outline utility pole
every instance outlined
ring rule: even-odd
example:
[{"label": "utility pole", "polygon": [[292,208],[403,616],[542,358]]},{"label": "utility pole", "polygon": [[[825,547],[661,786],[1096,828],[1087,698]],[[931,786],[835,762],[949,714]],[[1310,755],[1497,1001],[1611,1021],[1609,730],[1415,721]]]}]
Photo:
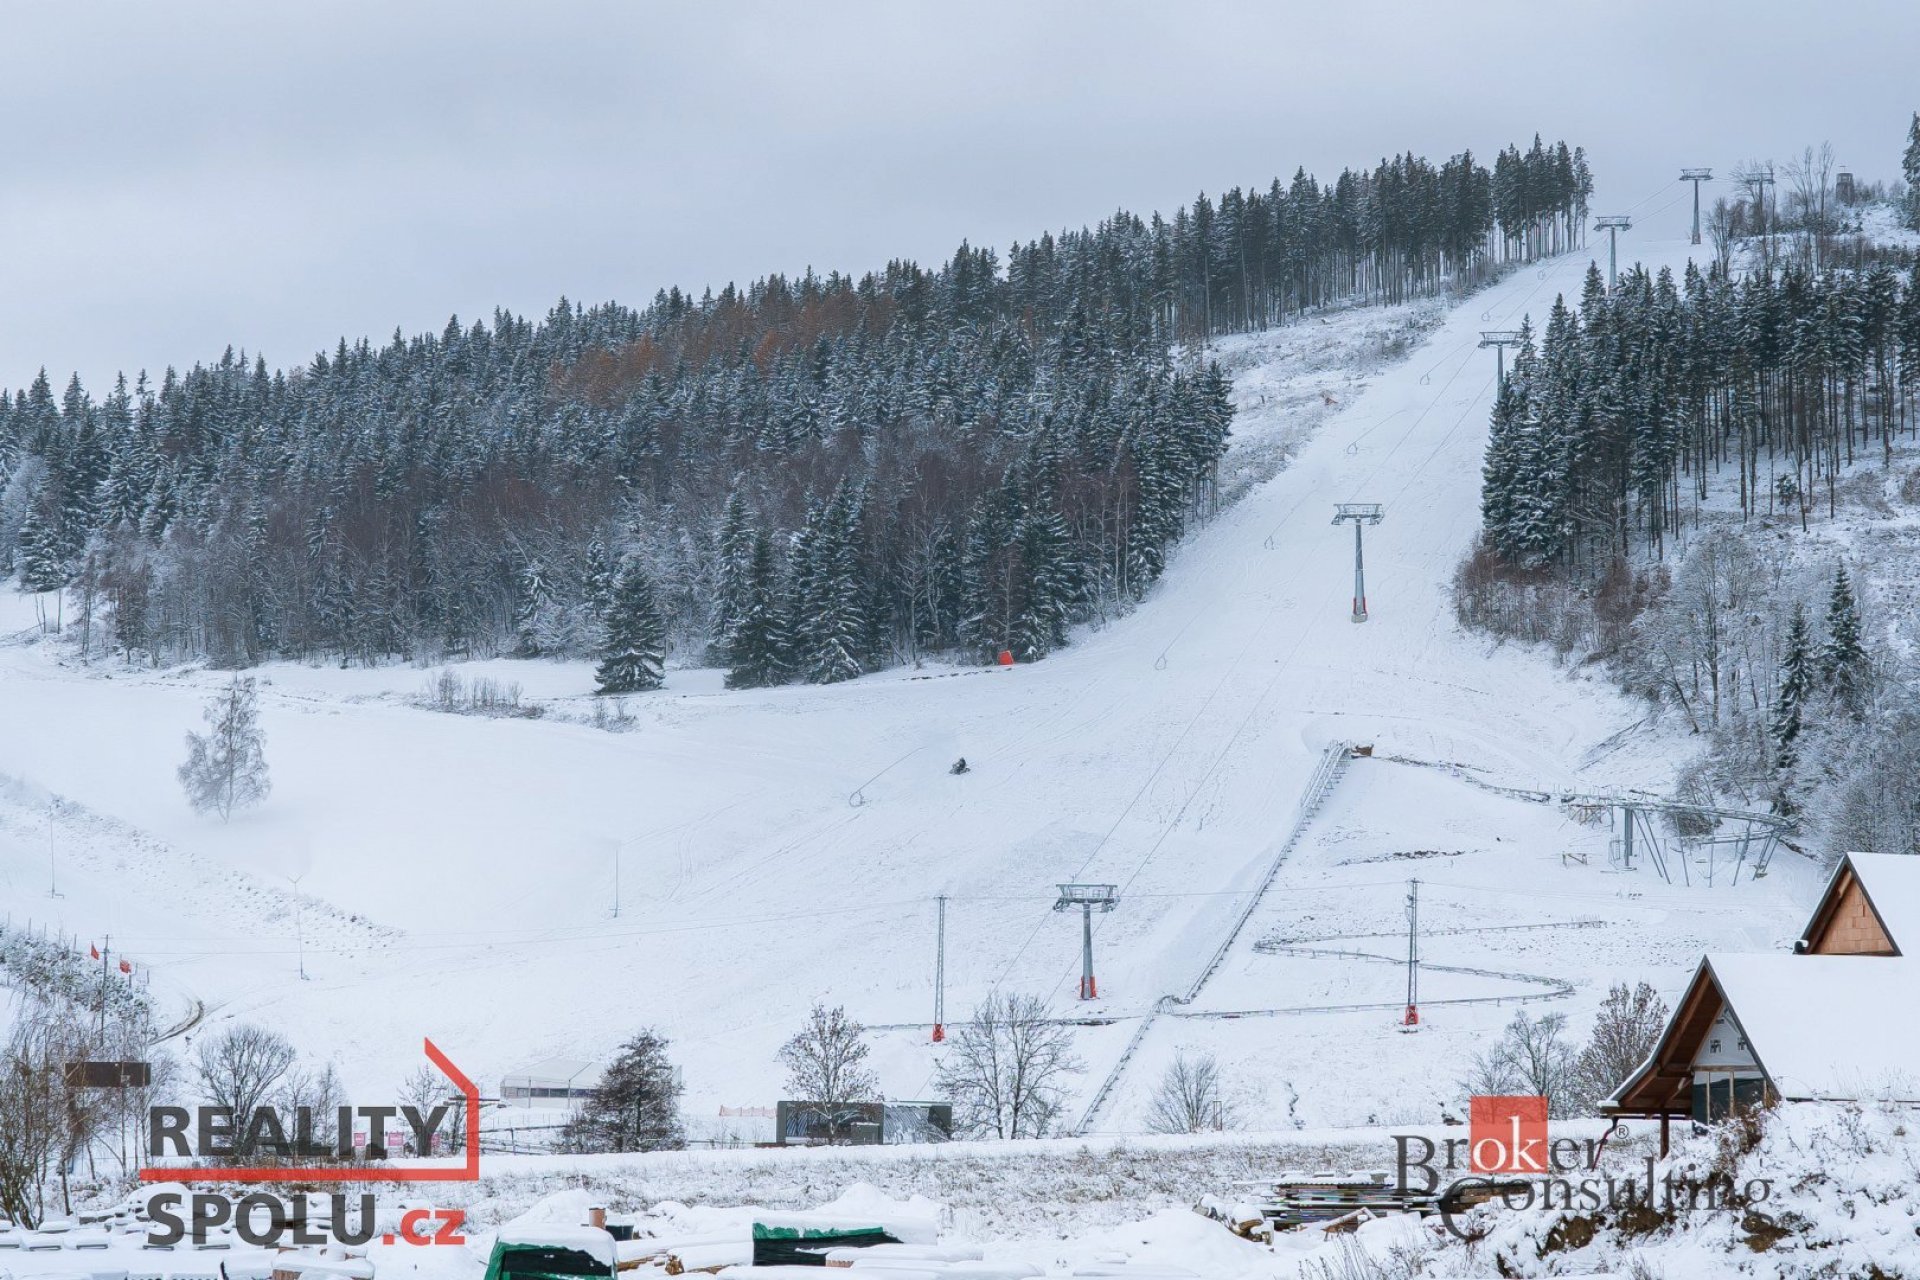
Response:
[{"label": "utility pole", "polygon": [[57,797],[49,796],[48,821],[49,845],[49,898],[58,898],[62,896],[57,888],[56,835],[56,824],[58,805]]},{"label": "utility pole", "polygon": [[933,1029],[931,1038],[933,1043],[941,1043],[945,1040],[944,1023],[944,970],[945,928],[947,896],[943,894],[937,897],[937,938]]},{"label": "utility pole", "polygon": [[307,980],[304,963],[303,906],[299,889],[300,883],[304,876],[304,871],[300,877],[287,876],[293,886],[296,923],[296,937],[298,976],[300,980]]},{"label": "utility pole", "polygon": [[1339,503],[1332,523],[1336,525],[1349,521],[1353,523],[1355,531],[1354,583],[1351,620],[1356,623],[1366,622],[1368,616],[1364,578],[1362,525],[1378,524],[1383,517],[1383,506],[1379,504],[1357,503]]},{"label": "utility pole", "polygon": [[1594,229],[1605,229],[1609,231],[1609,268],[1608,283],[1610,292],[1615,286],[1617,277],[1617,233],[1622,230],[1630,230],[1632,225],[1630,218],[1625,215],[1608,215],[1595,218]]},{"label": "utility pole", "polygon": [[1713,180],[1710,168],[1686,168],[1681,171],[1680,180],[1693,182],[1693,214],[1691,244],[1698,245],[1702,243],[1700,219],[1700,182]]},{"label": "utility pole", "polygon": [[1053,908],[1057,913],[1079,907],[1083,916],[1083,969],[1079,994],[1080,1000],[1090,1000],[1098,998],[1092,958],[1091,916],[1094,911],[1111,912],[1117,904],[1116,886],[1111,884],[1060,883],[1060,894]]},{"label": "utility pole", "polygon": [[1419,1025],[1418,1002],[1418,879],[1411,879],[1409,883],[1407,906],[1409,929],[1407,971],[1407,995],[1402,1027],[1410,1031]]},{"label": "utility pole", "polygon": [[1488,330],[1482,331],[1478,347],[1482,349],[1492,346],[1497,350],[1498,390],[1503,390],[1505,385],[1504,362],[1504,349],[1510,345],[1517,346],[1523,341],[1523,330]]}]

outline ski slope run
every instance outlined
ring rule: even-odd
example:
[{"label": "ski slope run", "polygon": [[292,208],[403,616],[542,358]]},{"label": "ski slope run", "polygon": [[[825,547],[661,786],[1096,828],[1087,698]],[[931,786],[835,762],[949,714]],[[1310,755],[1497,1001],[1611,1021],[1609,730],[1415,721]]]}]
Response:
[{"label": "ski slope run", "polygon": [[[1602,686],[1456,632],[1445,587],[1473,532],[1495,361],[1477,334],[1544,314],[1557,292],[1577,294],[1588,253],[1524,268],[1457,307],[1410,356],[1363,387],[1328,376],[1340,402],[1291,462],[1179,548],[1165,580],[1133,614],[1032,667],[887,672],[842,686],[723,692],[715,672],[673,672],[664,692],[631,701],[640,723],[621,735],[561,719],[489,722],[405,706],[427,673],[272,666],[260,671],[273,794],[226,827],[188,812],[173,775],[214,673],[81,669],[44,644],[0,652],[1,771],[72,802],[50,835],[65,897],[44,896],[49,836],[42,811],[14,799],[0,828],[0,889],[10,914],[113,943],[154,970],[156,986],[206,1001],[208,1027],[241,1018],[271,1023],[340,1066],[358,1093],[386,1091],[417,1063],[424,1034],[481,1081],[541,1057],[597,1058],[642,1025],[661,1029],[683,1067],[690,1112],[771,1101],[781,1093],[775,1051],[818,999],[884,1025],[876,1056],[890,1097],[928,1097],[936,1058],[917,1025],[931,1020],[935,895],[948,894],[948,1019],[997,985],[1105,1023],[1078,1031],[1089,1092],[1157,997],[1189,986],[1260,881],[1324,746],[1335,739],[1374,743],[1379,752],[1465,763],[1515,785],[1665,784],[1670,764],[1649,744],[1588,754],[1642,714]],[[1242,404],[1237,433],[1256,446],[1287,428],[1264,361],[1287,332],[1221,344]],[[1078,1005],[1079,918],[1049,909],[1061,881],[1116,883],[1122,906],[1096,923],[1101,1000]],[[498,662],[471,665],[519,681],[560,714],[586,706],[588,667]],[[1366,532],[1371,622],[1351,624],[1352,532],[1329,522],[1339,501],[1384,502],[1385,522]],[[1686,245],[1638,245],[1677,267]],[[10,597],[15,630],[31,613]]]}]

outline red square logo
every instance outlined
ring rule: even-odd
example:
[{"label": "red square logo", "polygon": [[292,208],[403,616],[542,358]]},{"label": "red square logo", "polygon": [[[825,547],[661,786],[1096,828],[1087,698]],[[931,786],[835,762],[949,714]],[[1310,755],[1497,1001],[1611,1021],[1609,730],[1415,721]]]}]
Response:
[{"label": "red square logo", "polygon": [[1548,1102],[1545,1096],[1475,1096],[1470,1099],[1470,1166],[1473,1173],[1527,1174],[1548,1173]]}]

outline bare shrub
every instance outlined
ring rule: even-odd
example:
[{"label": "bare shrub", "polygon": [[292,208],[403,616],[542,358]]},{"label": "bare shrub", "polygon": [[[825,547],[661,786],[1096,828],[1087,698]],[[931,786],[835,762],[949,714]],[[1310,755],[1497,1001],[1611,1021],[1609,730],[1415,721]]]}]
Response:
[{"label": "bare shrub", "polygon": [[627,732],[637,727],[638,719],[629,711],[624,697],[613,696],[593,699],[590,724],[595,728],[607,732]]},{"label": "bare shrub", "polygon": [[443,669],[429,683],[416,704],[428,709],[451,714],[472,715],[493,718],[538,718],[543,712],[542,707],[522,702],[522,687],[516,682],[501,682],[481,675],[467,681],[452,669]]}]

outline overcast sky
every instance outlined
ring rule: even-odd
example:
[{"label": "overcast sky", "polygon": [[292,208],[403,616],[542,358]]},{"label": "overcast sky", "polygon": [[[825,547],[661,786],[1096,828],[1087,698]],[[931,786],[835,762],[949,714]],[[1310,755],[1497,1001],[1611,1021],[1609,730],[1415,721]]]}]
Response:
[{"label": "overcast sky", "polygon": [[1895,177],[1908,119],[1920,102],[1920,5],[1913,1],[1573,4],[1334,0],[1309,3],[987,4],[456,3],[0,2],[0,386],[20,386],[44,363],[59,385],[73,368],[99,393],[113,373],[216,358],[228,342],[294,364],[343,335],[381,337],[510,309],[542,312],[559,296],[640,303],[669,283],[698,289],[775,270],[861,270],[900,255],[937,261],[963,237],[997,246],[1125,207],[1143,212],[1306,167],[1323,175],[1409,148],[1438,160],[1467,146],[1483,157],[1536,131],[1586,146],[1599,184],[1596,212],[1633,206],[1647,233],[1678,234],[1689,208],[1671,181],[1680,166],[1787,157],[1826,138],[1861,178]]}]

